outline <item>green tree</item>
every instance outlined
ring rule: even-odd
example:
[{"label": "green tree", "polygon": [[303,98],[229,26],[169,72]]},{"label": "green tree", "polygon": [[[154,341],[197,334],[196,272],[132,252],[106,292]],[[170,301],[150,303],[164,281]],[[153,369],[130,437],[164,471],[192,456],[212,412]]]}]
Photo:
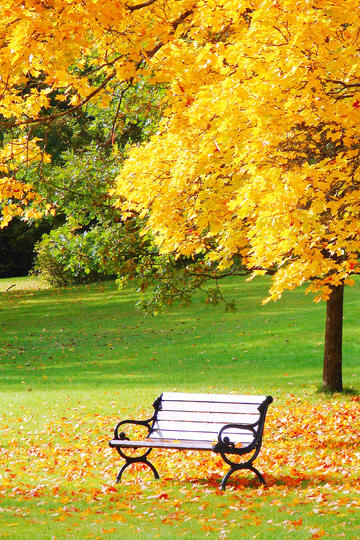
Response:
[{"label": "green tree", "polygon": [[[46,235],[36,248],[37,254],[35,269],[57,285],[94,279],[111,275],[122,275],[136,267],[135,261],[140,259],[138,252],[147,249],[150,241],[139,239],[139,221],[136,217],[129,223],[124,224],[108,192],[114,185],[128,149],[132,144],[140,144],[149,138],[156,128],[161,115],[163,90],[160,86],[147,84],[143,81],[136,85],[129,85],[125,92],[115,92],[106,111],[90,103],[84,111],[71,118],[61,117],[60,123],[65,126],[64,133],[54,126],[37,126],[38,135],[48,142],[45,151],[52,156],[50,164],[42,164],[41,175],[37,163],[31,173],[34,177],[32,183],[42,197],[50,202],[63,219],[61,227]],[[52,135],[58,130],[61,134],[59,143]],[[127,259],[132,259],[133,263],[124,265]]]}]

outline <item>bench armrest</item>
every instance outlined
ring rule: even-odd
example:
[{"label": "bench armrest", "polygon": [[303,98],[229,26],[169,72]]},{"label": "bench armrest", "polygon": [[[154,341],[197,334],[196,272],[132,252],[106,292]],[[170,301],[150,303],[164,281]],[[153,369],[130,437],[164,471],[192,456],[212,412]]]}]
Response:
[{"label": "bench armrest", "polygon": [[152,417],[147,420],[135,420],[129,419],[120,421],[116,426],[114,430],[114,439],[119,440],[131,440],[125,435],[124,431],[119,434],[119,428],[124,425],[128,424],[133,425],[137,425],[147,427],[149,436],[156,418],[157,413],[161,406],[161,395],[154,401],[153,405],[154,409],[154,413]]},{"label": "bench armrest", "polygon": [[[220,430],[218,434],[218,441],[214,447],[214,451],[218,452],[239,453],[244,453],[249,451],[256,446],[255,445],[258,440],[259,431],[255,428],[260,424],[257,422],[253,424],[241,424],[233,423],[224,425]],[[247,445],[240,448],[236,447],[235,443],[231,442],[229,437],[223,435],[224,432],[229,429],[239,429],[246,430],[250,431],[253,435],[254,439]]]},{"label": "bench armrest", "polygon": [[114,439],[121,440],[130,440],[125,434],[125,433],[121,431],[119,435],[119,428],[124,425],[128,424],[133,425],[137,425],[147,427],[148,431],[148,436],[151,431],[151,425],[152,417],[151,419],[143,421],[139,420],[123,420],[119,422],[116,426],[114,430]]},{"label": "bench armrest", "polygon": [[[266,413],[269,405],[273,402],[273,398],[271,396],[267,396],[264,401],[260,404],[258,408],[260,415],[257,421],[251,424],[231,423],[224,425],[220,430],[218,434],[218,441],[213,447],[215,452],[221,452],[239,454],[244,454],[252,451],[256,447],[260,450],[261,445]],[[223,435],[224,431],[231,429],[229,428],[247,430],[253,434],[253,439],[251,442],[240,448],[236,447],[235,443],[231,442],[229,437]]]}]

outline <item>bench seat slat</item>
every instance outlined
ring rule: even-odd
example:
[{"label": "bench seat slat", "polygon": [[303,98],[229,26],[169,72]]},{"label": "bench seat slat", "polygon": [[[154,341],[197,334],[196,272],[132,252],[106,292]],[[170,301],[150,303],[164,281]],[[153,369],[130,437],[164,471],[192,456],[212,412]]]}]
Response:
[{"label": "bench seat slat", "polygon": [[201,450],[206,450],[210,451],[213,450],[213,443],[209,441],[180,440],[155,439],[149,438],[141,441],[124,441],[113,439],[115,440],[110,441],[110,446],[116,447],[117,446],[124,448],[163,448],[178,449]]},{"label": "bench seat slat", "polygon": [[182,411],[186,412],[229,413],[229,414],[236,413],[255,414],[257,411],[258,404],[240,404],[236,403],[200,402],[171,401],[170,401],[162,401],[162,411]]},{"label": "bench seat slat", "polygon": [[225,403],[258,404],[262,403],[266,398],[266,396],[252,395],[241,395],[213,394],[191,393],[165,392],[162,395],[162,401],[180,401],[201,402],[205,402],[207,403],[212,402]]},{"label": "bench seat slat", "polygon": [[159,410],[157,414],[157,418],[158,422],[169,421],[198,422],[215,423],[222,425],[229,423],[240,423],[251,424],[257,421],[259,417],[259,413],[257,410],[255,414],[231,413],[218,413],[214,412],[210,413],[206,412],[180,411]]}]

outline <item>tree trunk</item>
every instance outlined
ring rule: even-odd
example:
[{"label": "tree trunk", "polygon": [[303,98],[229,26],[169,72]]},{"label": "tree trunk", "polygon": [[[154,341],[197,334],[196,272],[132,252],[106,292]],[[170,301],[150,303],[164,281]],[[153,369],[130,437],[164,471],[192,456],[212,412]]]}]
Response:
[{"label": "tree trunk", "polygon": [[332,288],[332,292],[327,302],[325,339],[323,373],[323,389],[331,391],[340,392],[343,390],[342,375],[342,337],[343,315],[343,305],[344,285],[342,284]]}]

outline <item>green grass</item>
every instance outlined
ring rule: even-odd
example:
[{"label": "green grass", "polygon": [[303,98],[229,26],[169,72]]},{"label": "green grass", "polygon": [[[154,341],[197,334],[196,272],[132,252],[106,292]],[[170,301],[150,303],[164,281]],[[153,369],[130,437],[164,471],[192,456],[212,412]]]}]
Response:
[{"label": "green grass", "polygon": [[[244,284],[228,282],[224,288],[227,295],[236,299],[238,307],[237,313],[225,313],[222,306],[208,307],[198,297],[190,308],[174,307],[167,313],[154,318],[146,317],[135,309],[136,293],[132,291],[118,291],[113,283],[107,283],[60,290],[38,291],[13,289],[1,297],[0,326],[2,342],[0,357],[2,392],[8,391],[19,399],[30,391],[41,395],[58,392],[62,395],[65,387],[70,392],[97,392],[100,384],[102,390],[117,388],[131,398],[133,390],[153,395],[166,388],[205,391],[258,391],[280,395],[290,390],[296,393],[313,390],[321,381],[324,323],[324,304],[316,305],[300,290],[287,294],[282,301],[261,306],[261,299],[266,296],[267,284],[265,279]],[[359,288],[349,289],[345,302],[344,339],[344,381],[347,386],[360,386],[358,363],[360,342],[357,338],[359,329],[357,307],[360,300]]]},{"label": "green grass", "polygon": [[[84,440],[93,445],[92,430],[102,432],[104,449],[117,419],[140,412],[149,413],[152,401],[164,390],[230,393],[257,393],[273,395],[278,405],[286,407],[289,398],[322,402],[330,398],[316,392],[321,379],[325,309],[323,304],[316,305],[300,289],[285,295],[281,302],[261,305],[270,282],[265,278],[252,281],[228,280],[224,286],[225,295],[237,301],[238,312],[226,313],[222,306],[207,306],[198,295],[190,307],[173,306],[167,313],[150,318],[135,310],[136,294],[132,289],[120,291],[110,282],[58,290],[41,288],[35,280],[18,278],[0,281],[0,402],[3,452],[14,446],[15,465],[0,473],[10,494],[0,490],[0,537],[23,538],[82,538],[89,537],[132,538],[136,532],[143,538],[164,537],[203,538],[207,533],[212,538],[258,537],[263,538],[308,538],[323,529],[333,537],[344,532],[348,538],[356,538],[360,520],[346,500],[338,513],[315,511],[320,502],[297,500],[296,492],[279,497],[279,486],[261,495],[254,482],[246,480],[222,495],[217,491],[218,473],[210,470],[210,482],[200,480],[195,471],[182,481],[163,479],[159,484],[150,480],[140,485],[136,477],[113,492],[111,488],[118,464],[98,447],[96,453],[104,458],[104,472],[98,460],[96,474],[82,475],[79,481],[58,477],[56,470],[47,470],[41,451],[48,452],[58,444],[63,448],[75,444],[56,427],[68,425],[72,436],[77,421],[79,453]],[[344,314],[344,384],[351,389],[360,388],[359,357],[359,314],[360,288],[356,286],[346,291]],[[246,504],[246,519],[241,518],[242,498],[253,497],[252,507]],[[38,439],[39,447],[32,457],[29,449]],[[28,497],[25,487],[29,485],[38,492]],[[324,485],[323,491],[328,499],[332,490]],[[337,493],[331,500],[335,503],[342,496]],[[355,486],[351,501],[359,496]],[[174,518],[174,504],[180,514]],[[118,516],[127,515],[124,523]],[[159,498],[163,489],[167,497]]]}]

